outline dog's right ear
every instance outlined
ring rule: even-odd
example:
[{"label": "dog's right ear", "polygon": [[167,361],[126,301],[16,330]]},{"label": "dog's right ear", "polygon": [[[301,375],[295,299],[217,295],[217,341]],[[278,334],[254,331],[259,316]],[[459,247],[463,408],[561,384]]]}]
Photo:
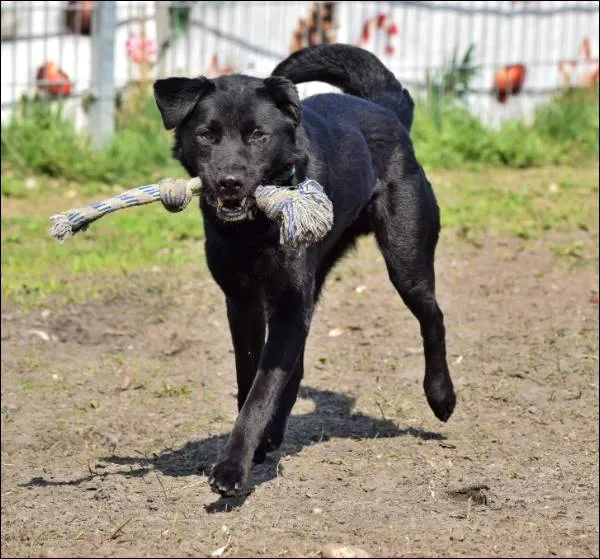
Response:
[{"label": "dog's right ear", "polygon": [[154,96],[162,118],[164,126],[167,130],[177,127],[192,111],[201,97],[209,93],[215,89],[215,85],[209,79],[202,77],[192,79],[175,77],[157,80],[154,84]]}]

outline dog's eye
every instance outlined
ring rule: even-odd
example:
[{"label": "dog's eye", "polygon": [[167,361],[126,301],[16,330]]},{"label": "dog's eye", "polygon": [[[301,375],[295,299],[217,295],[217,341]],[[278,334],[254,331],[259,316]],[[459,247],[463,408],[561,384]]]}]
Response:
[{"label": "dog's eye", "polygon": [[259,129],[255,129],[248,137],[249,142],[257,142],[262,140],[266,138],[267,134]]},{"label": "dog's eye", "polygon": [[216,140],[216,136],[215,134],[212,130],[208,129],[204,129],[206,130],[202,130],[197,133],[197,137],[202,141],[206,143],[214,143]]}]

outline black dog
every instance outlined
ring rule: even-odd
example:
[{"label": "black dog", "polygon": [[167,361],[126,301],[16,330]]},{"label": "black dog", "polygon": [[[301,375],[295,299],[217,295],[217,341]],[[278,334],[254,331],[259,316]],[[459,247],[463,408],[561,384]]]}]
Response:
[{"label": "black dog", "polygon": [[[390,280],[420,324],[425,356],[424,390],[431,409],[444,422],[453,412],[456,398],[447,365],[443,315],[435,300],[434,253],[440,229],[439,211],[433,190],[415,156],[409,135],[414,103],[406,90],[373,54],[355,47],[340,44],[315,46],[295,53],[278,65],[271,76],[265,80],[241,75],[191,79],[173,78],[156,81],[153,91],[166,129],[175,129],[174,155],[191,176],[200,176],[204,184],[200,204],[204,219],[207,265],[226,297],[227,313],[235,352],[239,413],[229,439],[209,477],[213,491],[230,496],[243,487],[253,463],[264,460],[266,452],[279,447],[303,376],[305,344],[315,305],[328,272],[359,235],[373,232],[386,262]],[[324,187],[334,206],[334,226],[323,242],[304,250],[293,250],[279,246],[279,228],[254,207],[253,194],[258,184],[294,185],[308,177],[315,179]],[[301,103],[294,83],[321,81],[338,87],[345,92],[312,96]]]}]

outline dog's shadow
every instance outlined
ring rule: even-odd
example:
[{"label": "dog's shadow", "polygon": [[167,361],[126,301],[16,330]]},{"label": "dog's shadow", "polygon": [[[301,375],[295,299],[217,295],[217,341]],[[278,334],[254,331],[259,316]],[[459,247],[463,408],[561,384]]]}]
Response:
[{"label": "dog's shadow", "polygon": [[[426,440],[443,440],[447,437],[438,433],[425,431],[411,427],[401,429],[390,420],[383,417],[376,418],[360,413],[351,413],[356,399],[341,393],[302,386],[298,397],[312,400],[316,408],[310,413],[291,416],[284,441],[279,450],[271,453],[263,464],[253,466],[251,479],[255,487],[278,476],[281,457],[296,454],[308,446],[333,438],[371,439],[404,436],[411,436]],[[177,449],[167,449],[158,454],[127,456],[114,454],[100,458],[100,461],[128,467],[128,469],[110,473],[130,476],[135,475],[143,476],[153,470],[162,472],[164,476],[178,477],[208,473],[221,448],[226,442],[229,435],[225,433],[189,442]],[[242,505],[252,490],[247,493],[233,498],[219,498],[216,502],[205,506],[207,513],[229,511]],[[78,485],[97,476],[105,476],[110,474],[89,471],[91,475],[65,482],[59,482],[36,477],[24,486]]]}]

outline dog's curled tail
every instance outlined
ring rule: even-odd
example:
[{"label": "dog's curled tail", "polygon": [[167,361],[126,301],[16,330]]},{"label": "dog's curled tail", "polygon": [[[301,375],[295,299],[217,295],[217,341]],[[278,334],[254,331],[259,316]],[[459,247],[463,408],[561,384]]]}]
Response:
[{"label": "dog's curled tail", "polygon": [[297,84],[312,81],[321,81],[339,88],[345,93],[372,101],[393,111],[408,131],[413,122],[414,103],[409,93],[377,57],[365,49],[345,44],[331,44],[309,47],[293,53],[273,70],[272,75],[284,77]]}]

